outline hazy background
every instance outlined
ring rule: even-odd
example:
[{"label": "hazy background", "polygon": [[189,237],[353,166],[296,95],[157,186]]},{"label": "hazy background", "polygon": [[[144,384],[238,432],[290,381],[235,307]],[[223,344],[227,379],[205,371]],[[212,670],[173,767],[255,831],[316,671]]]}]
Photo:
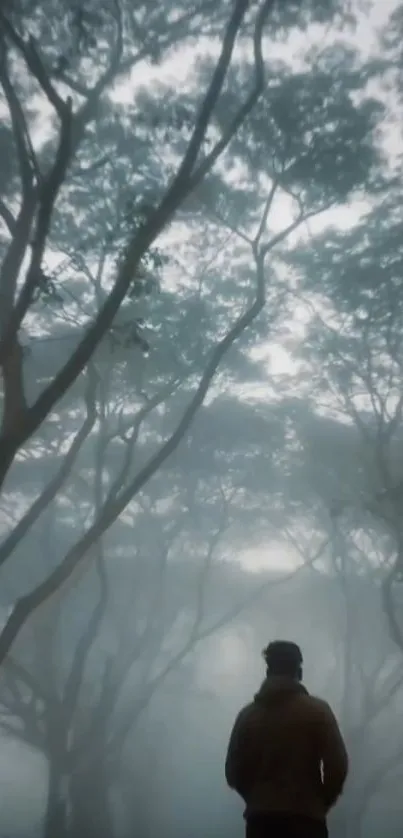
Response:
[{"label": "hazy background", "polygon": [[[296,640],[304,648],[306,688],[328,699],[338,715],[352,760],[346,791],[330,820],[333,838],[396,838],[402,831],[403,731],[403,455],[403,294],[402,135],[403,5],[399,2],[346,3],[340,0],[277,1],[269,14],[263,45],[266,79],[262,98],[206,178],[188,196],[144,256],[120,310],[83,373],[15,457],[0,496],[0,609],[2,626],[9,626],[25,598],[80,551],[81,560],[60,589],[29,616],[0,666],[0,838],[94,835],[98,838],[242,836],[242,804],[225,786],[224,761],[230,729],[241,706],[252,698],[265,674],[260,650],[274,637]],[[0,208],[1,306],[13,252],[20,251],[19,282],[25,277],[32,241],[19,223],[24,202],[24,158],[42,185],[57,160],[57,144],[64,131],[45,79],[84,116],[53,212],[34,298],[19,332],[25,400],[31,406],[58,373],[109,294],[128,242],[161,200],[186,150],[234,2],[172,3],[46,0],[43,4],[19,0],[0,9]],[[253,72],[252,32],[259,2],[252,2],[242,25],[233,60],[198,158],[205,159],[250,89]],[[231,337],[192,422],[181,427],[216,350]],[[263,292],[266,298],[255,319],[232,340],[233,325]],[[117,48],[117,59],[99,95],[90,94]],[[7,408],[7,372],[3,366],[1,442]],[[34,38],[34,64],[27,50],[27,32]],[[159,454],[180,429],[167,457]]]}]

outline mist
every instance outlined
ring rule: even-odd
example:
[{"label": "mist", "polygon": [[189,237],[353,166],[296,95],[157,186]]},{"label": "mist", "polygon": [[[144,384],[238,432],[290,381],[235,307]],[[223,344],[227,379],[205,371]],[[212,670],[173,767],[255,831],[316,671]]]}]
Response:
[{"label": "mist", "polygon": [[330,838],[396,838],[401,835],[403,764],[403,298],[402,131],[403,5],[399,2],[361,4],[345,0],[189,2],[28,0],[5,0],[0,10],[0,776],[0,838],[194,838],[244,835],[243,802],[225,784],[224,762],[230,733],[239,709],[252,700],[266,674],[261,649],[276,638],[298,642],[304,653],[304,686],[333,707],[348,748],[351,769],[343,794],[329,818]]}]

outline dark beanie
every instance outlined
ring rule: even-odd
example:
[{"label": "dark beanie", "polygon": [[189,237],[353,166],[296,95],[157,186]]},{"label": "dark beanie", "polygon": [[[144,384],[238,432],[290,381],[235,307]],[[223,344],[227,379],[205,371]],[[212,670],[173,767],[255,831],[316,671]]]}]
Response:
[{"label": "dark beanie", "polygon": [[296,673],[303,663],[303,658],[301,650],[297,644],[289,641],[278,640],[271,642],[263,652],[263,656],[269,671],[275,674],[292,674]]}]

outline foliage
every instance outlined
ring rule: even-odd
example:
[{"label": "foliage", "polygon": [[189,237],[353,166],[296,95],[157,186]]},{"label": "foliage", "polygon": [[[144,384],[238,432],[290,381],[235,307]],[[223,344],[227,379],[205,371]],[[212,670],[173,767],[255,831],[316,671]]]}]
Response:
[{"label": "foliage", "polygon": [[[264,594],[266,582],[247,576],[240,597],[235,568],[227,562],[274,542],[311,567],[329,570],[335,531],[331,503],[361,499],[361,518],[356,511],[347,555],[361,582],[367,571],[361,534],[380,484],[380,463],[398,468],[399,422],[384,413],[380,448],[379,419],[400,376],[399,187],[385,175],[385,154],[378,134],[386,108],[366,85],[375,74],[340,37],[331,48],[302,51],[287,58],[288,37],[308,33],[311,22],[349,25],[349,4],[334,2],[210,3],[112,3],[19,2],[0,10],[2,100],[10,115],[0,130],[2,176],[0,255],[3,259],[0,355],[3,377],[2,475],[9,474],[2,495],[2,603],[8,615],[0,640],[1,690],[5,727],[44,752],[50,766],[47,834],[111,833],[110,794],[119,771],[122,745],[160,685],[173,676],[180,698],[193,662],[182,663],[195,644]],[[365,196],[373,202],[365,217],[349,231],[306,232],[308,224]],[[222,31],[238,8],[238,46],[215,88]],[[299,374],[276,376],[268,370],[267,351],[278,343],[292,350]],[[391,537],[384,524],[372,528],[383,563],[391,561]],[[187,73],[172,79],[170,68],[192,49]],[[308,326],[290,337],[298,308]],[[275,43],[285,45],[281,62],[270,54]],[[21,321],[12,321],[28,286]],[[264,40],[256,21],[267,11]],[[67,816],[66,786],[74,818]],[[145,60],[150,76],[141,82]]]},{"label": "foliage", "polygon": [[[23,139],[28,193],[36,171],[49,171],[36,209],[41,245],[33,248],[23,292],[26,334],[44,343],[47,368],[38,373],[34,351],[25,362],[28,375],[27,391],[16,387],[17,344],[4,366],[4,468],[8,471],[15,441],[17,448],[37,430],[57,399],[74,411],[75,439],[68,446],[68,455],[38,499],[27,506],[23,521],[5,542],[4,562],[67,478],[86,440],[91,447],[101,414],[111,418],[105,468],[114,446],[120,452],[105,492],[97,514],[51,575],[16,608],[2,639],[6,645],[39,602],[56,590],[178,445],[205,396],[221,360],[231,350],[229,375],[236,383],[259,378],[259,365],[249,360],[247,343],[242,352],[231,347],[269,299],[271,329],[282,307],[282,295],[274,281],[266,291],[265,258],[309,217],[342,200],[362,183],[361,159],[369,177],[380,161],[373,134],[375,114],[382,111],[368,98],[354,107],[352,95],[359,81],[351,52],[327,55],[300,74],[290,66],[273,67],[260,105],[259,73],[255,92],[239,96],[253,77],[249,63],[233,61],[224,86],[211,87],[220,66],[207,59],[197,63],[179,94],[166,82],[136,92],[132,105],[114,104],[111,87],[124,65],[126,72],[138,59],[116,7],[107,18],[100,7],[97,29],[115,19],[117,59],[87,94],[77,92],[77,79],[84,71],[79,51],[69,57],[69,84],[74,94],[85,98],[68,118],[57,89],[48,87],[54,75],[52,49],[44,47],[45,70],[17,30],[4,23],[21,108],[26,106],[28,89],[21,74],[21,58],[31,74],[30,83],[39,84],[59,119],[59,131],[30,151]],[[327,178],[328,142],[334,142],[339,129],[342,133],[340,167],[332,181]],[[156,432],[146,434],[137,469],[133,467],[135,447],[144,422],[155,410]],[[291,223],[270,229],[278,204],[285,196],[291,200]],[[255,73],[260,69],[258,44],[269,5],[262,5],[255,36]],[[62,321],[71,329],[52,357],[46,351],[49,339],[57,340]],[[209,91],[199,114],[208,108],[202,132],[193,118],[203,88]],[[88,370],[88,390],[83,394],[79,373],[94,350],[95,370]],[[64,255],[53,274],[42,266],[42,255],[49,261]],[[51,322],[43,290],[55,297]],[[63,150],[70,130],[73,144],[66,157]],[[33,304],[29,294],[39,286],[43,293]],[[130,403],[122,394],[121,385],[131,387]],[[14,345],[6,326],[5,348]],[[171,227],[154,247],[155,240],[169,223]],[[33,439],[31,451],[40,449],[41,439]],[[84,394],[87,419],[78,405]],[[107,40],[98,32],[101,54]],[[236,185],[232,185],[241,163],[243,171]],[[225,151],[231,138],[231,146],[218,163],[218,152]],[[21,212],[30,205],[23,193]],[[46,32],[45,44],[52,41],[52,32]],[[16,241],[12,235],[7,260]],[[286,118],[288,108],[293,112],[293,122]],[[18,258],[29,247],[27,238]],[[23,407],[28,394],[32,407]],[[81,330],[92,323],[85,338]],[[16,443],[16,426],[22,435]]]}]

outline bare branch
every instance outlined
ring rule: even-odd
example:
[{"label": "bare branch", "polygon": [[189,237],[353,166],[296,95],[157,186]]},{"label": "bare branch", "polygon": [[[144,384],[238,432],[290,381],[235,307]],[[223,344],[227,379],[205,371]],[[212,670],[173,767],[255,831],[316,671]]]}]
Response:
[{"label": "bare branch", "polygon": [[[186,165],[182,164],[170,188],[153,215],[135,235],[129,244],[112,291],[77,348],[53,381],[42,393],[29,411],[28,420],[23,431],[2,441],[0,448],[0,484],[4,479],[15,453],[24,441],[35,432],[54,405],[70,387],[86,364],[112,322],[129,288],[143,255],[172,217],[178,207],[200,181],[229,142],[232,136],[229,131],[216,147],[213,153],[206,158],[192,177],[190,173],[198,154],[195,137],[201,143],[214,107],[218,99],[231,58],[236,35],[248,5],[247,0],[238,0],[226,32],[214,79],[216,90],[210,85],[204,100],[186,156]],[[254,95],[249,98],[247,107],[241,108],[232,125],[232,132],[237,129],[261,93],[263,86],[263,72],[260,48],[256,46],[262,36],[263,23],[272,3],[266,0],[260,13],[255,42],[256,78]],[[26,304],[27,288],[16,321]]]},{"label": "bare branch", "polygon": [[0,433],[0,437],[11,431],[13,433],[23,426],[27,410],[27,406],[25,394],[23,374],[23,351],[21,346],[16,338],[11,346],[9,346],[8,351],[1,365],[3,381],[4,397],[4,405]]},{"label": "bare branch", "polygon": [[12,213],[9,209],[4,201],[0,197],[0,215],[7,227],[10,234],[13,235],[15,230],[16,221]]},{"label": "bare branch", "polygon": [[394,697],[401,689],[403,685],[403,674],[401,671],[398,676],[387,689],[382,692],[381,695],[375,695],[370,698],[367,703],[367,710],[364,717],[355,734],[359,736],[365,736],[367,725],[375,720],[382,711],[386,709]]},{"label": "bare branch", "polygon": [[391,637],[401,651],[403,651],[403,631],[400,625],[393,599],[393,585],[398,577],[402,567],[402,550],[399,548],[395,564],[386,576],[382,586],[382,597],[384,609],[388,620]]},{"label": "bare branch", "polygon": [[107,662],[105,666],[101,684],[98,702],[92,710],[89,727],[85,734],[80,736],[80,740],[72,751],[70,757],[73,765],[77,764],[77,759],[81,758],[85,760],[94,761],[94,756],[93,743],[96,742],[96,753],[103,757],[106,747],[105,737],[106,733],[105,724],[105,720],[109,718],[118,696],[119,686],[113,676],[114,662],[111,657]]},{"label": "bare branch", "polygon": [[[194,172],[191,179],[191,189],[194,189],[211,169],[251,112],[262,94],[264,87],[264,65],[262,53],[262,44],[263,30],[268,16],[274,4],[274,0],[264,0],[257,17],[254,34],[255,81],[252,91],[233,119],[223,136]],[[218,99],[217,95],[211,109],[211,113]],[[218,92],[220,93],[225,73]],[[199,149],[204,136],[204,134],[200,141]],[[193,161],[196,162],[198,151]]]},{"label": "bare branch", "polygon": [[41,515],[57,494],[70,473],[84,442],[88,437],[95,423],[96,417],[95,391],[96,383],[90,368],[88,374],[88,386],[86,396],[86,407],[87,415],[81,428],[74,438],[70,447],[63,459],[61,466],[55,475],[32,504],[23,517],[16,525],[10,534],[0,546],[0,567],[4,564]]},{"label": "bare branch", "polygon": [[390,755],[383,759],[377,760],[376,765],[365,782],[364,788],[361,792],[361,804],[358,813],[363,812],[368,801],[386,779],[389,774],[401,765],[403,754],[403,742],[399,742]]},{"label": "bare branch", "polygon": [[90,94],[90,99],[98,99],[107,86],[115,77],[120,67],[120,63],[123,51],[123,21],[120,0],[112,0],[115,12],[116,30],[115,41],[109,66]]},{"label": "bare branch", "polygon": [[80,167],[76,169],[72,172],[72,179],[76,179],[76,178],[80,180],[87,175],[96,171],[105,166],[106,164],[111,162],[111,157],[109,153],[100,157],[92,163],[84,167]]},{"label": "bare branch", "polygon": [[33,38],[30,38],[28,44],[25,48],[25,57],[29,68],[38,81],[43,91],[61,119],[63,119],[69,108],[68,103],[61,98],[52,84],[49,77]]},{"label": "bare branch", "polygon": [[5,662],[5,671],[10,673],[29,689],[33,694],[45,704],[50,700],[50,698],[43,686],[26,668],[15,659],[9,656]]},{"label": "bare branch", "polygon": [[270,213],[275,195],[279,184],[278,180],[274,179],[268,197],[266,201],[259,226],[254,241],[255,248],[259,243],[266,227],[267,223],[268,217]]},{"label": "bare branch", "polygon": [[324,539],[313,553],[309,551],[301,544],[301,540],[299,538],[295,538],[291,531],[287,527],[285,530],[285,535],[304,561],[304,567],[314,567],[317,561],[322,558],[331,542],[330,537],[325,537]]},{"label": "bare branch", "polygon": [[207,205],[207,207],[212,214],[214,218],[227,227],[230,232],[241,239],[243,241],[249,246],[253,246],[253,242],[244,232],[234,225],[219,211],[214,208]]},{"label": "bare branch", "polygon": [[22,727],[6,721],[0,717],[0,727],[2,731],[12,739],[19,741],[36,749],[41,750],[43,746],[43,738],[38,730],[37,730],[32,727],[29,727],[25,722]]},{"label": "bare branch", "polygon": [[228,350],[244,331],[254,320],[263,308],[265,301],[264,272],[264,261],[262,257],[257,267],[256,288],[256,297],[251,306],[238,318],[222,340],[216,346],[201,378],[197,389],[175,430],[168,439],[150,459],[118,497],[105,504],[101,518],[93,524],[75,546],[68,552],[63,561],[49,576],[46,580],[29,594],[18,601],[0,636],[0,662],[5,659],[16,636],[31,614],[45,601],[58,591],[71,576],[87,552],[112,524],[136,494],[176,449],[187,431],[203,401],[218,367]]},{"label": "bare branch", "polygon": [[[122,12],[119,0],[113,0],[116,13],[116,40],[112,52],[112,56],[108,67],[96,83],[92,89],[89,89],[82,93],[86,99],[76,116],[73,141],[75,147],[77,147],[80,141],[86,127],[95,112],[96,106],[100,98],[104,91],[116,76],[119,70],[124,71],[120,65],[123,51],[123,27]],[[129,60],[127,68],[129,70],[133,62]]]},{"label": "bare branch", "polygon": [[63,114],[58,148],[53,165],[47,177],[42,179],[38,194],[38,207],[35,232],[31,248],[31,258],[23,288],[10,317],[0,344],[0,364],[3,364],[9,348],[12,344],[23,320],[32,302],[38,281],[55,203],[64,180],[71,157],[72,149],[71,137],[72,121],[72,103],[70,99],[66,109]]},{"label": "bare branch", "polygon": [[85,128],[92,114],[94,105],[102,93],[105,86],[110,82],[117,70],[122,49],[122,24],[119,5],[116,0],[116,7],[118,11],[118,34],[112,60],[108,69],[91,92],[87,101],[73,118],[71,98],[66,101],[61,99],[51,84],[33,41],[27,45],[8,23],[9,34],[23,54],[28,66],[41,85],[59,115],[61,124],[59,144],[54,163],[46,178],[41,178],[41,185],[38,197],[39,205],[36,228],[32,249],[31,260],[22,292],[7,324],[6,331],[0,343],[0,365],[5,357],[8,347],[12,342],[31,304],[36,287],[49,232],[54,206],[65,178],[68,166]]},{"label": "bare branch", "polygon": [[259,600],[272,588],[286,583],[297,576],[301,572],[300,568],[284,576],[276,582],[270,580],[257,588],[240,602],[236,604],[205,628],[197,627],[178,652],[170,659],[166,665],[146,686],[144,692],[129,715],[123,718],[115,734],[114,746],[118,752],[127,735],[140,714],[148,705],[156,691],[166,679],[178,666],[194,648],[202,642],[215,634],[222,628],[229,624],[254,603]]},{"label": "bare branch", "polygon": [[[18,601],[0,637],[0,663],[6,657],[11,646],[22,627],[36,609],[59,590],[68,581],[83,558],[91,547],[113,523],[150,478],[174,452],[190,426],[207,393],[212,381],[221,362],[232,345],[251,324],[264,307],[265,299],[264,259],[269,246],[286,235],[284,230],[256,254],[256,293],[254,302],[235,322],[213,351],[195,393],[174,432],[117,497],[104,504],[102,516],[87,531],[80,540],[67,554],[62,562],[50,575],[46,580],[29,594]],[[296,221],[286,230],[295,229],[297,225]]]},{"label": "bare branch", "polygon": [[327,211],[330,207],[330,205],[326,205],[319,210],[318,209],[308,212],[303,212],[298,214],[297,218],[277,234],[273,236],[270,240],[261,247],[261,251],[264,256],[276,246],[284,240],[302,224],[310,218],[315,217]]},{"label": "bare branch", "polygon": [[[127,451],[121,468],[111,486],[105,503],[108,504],[115,500],[119,493],[125,486],[132,465],[134,452],[141,428],[144,421],[155,408],[166,401],[166,400],[175,390],[180,384],[179,380],[171,382],[153,397],[149,399],[140,409],[128,425],[126,432],[131,431],[130,436],[126,441],[127,445]],[[125,432],[123,429],[120,434],[124,439]]]},{"label": "bare branch", "polygon": [[18,158],[23,195],[27,197],[32,189],[34,171],[27,141],[27,128],[23,111],[21,105],[10,78],[7,66],[7,58],[4,53],[0,58],[0,79],[6,98],[11,119],[13,134]]},{"label": "bare branch", "polygon": [[[145,684],[141,694],[126,716],[122,716],[114,734],[113,742],[109,744],[108,758],[112,760],[118,756],[122,744],[141,714],[148,705],[157,690],[171,673],[177,668],[191,651],[200,643],[215,634],[222,628],[230,623],[256,602],[262,599],[268,591],[288,582],[300,574],[302,568],[298,568],[275,581],[271,579],[265,583],[261,584],[239,602],[210,624],[202,628],[197,620],[194,624],[194,629],[183,645],[168,661],[165,667]],[[102,711],[98,713],[98,726],[101,722],[101,727],[94,725],[91,729],[91,740],[94,744],[94,749],[91,754],[91,759],[96,760],[98,755],[101,751],[105,755],[105,738],[99,734],[102,726],[101,720],[105,721],[105,711],[110,711],[111,705],[106,702],[115,702],[118,694],[111,689],[112,682],[110,676],[107,681],[108,685],[108,695],[104,695]],[[109,676],[111,672],[108,667]]]},{"label": "bare branch", "polygon": [[[249,0],[237,0],[234,5],[234,9],[224,37],[220,56],[215,68],[207,93],[202,103],[188,147],[166,199],[172,200],[176,192],[182,190],[182,186],[187,182],[193,170],[205,138],[207,129],[221,92],[223,85],[232,56],[236,38],[249,4]],[[222,139],[204,161],[206,173],[210,169],[215,161],[229,142]],[[230,139],[245,117],[239,117],[239,123],[233,131],[232,127],[227,131]],[[198,182],[203,176],[199,168]],[[272,4],[265,3],[265,7]],[[261,92],[260,88],[257,95]]]},{"label": "bare branch", "polygon": [[0,11],[0,20],[4,30],[12,42],[20,52],[33,76],[37,80],[48,99],[60,117],[63,117],[67,105],[59,95],[53,86],[41,59],[33,38],[31,37],[27,44],[17,32],[3,12]]},{"label": "bare branch", "polygon": [[84,671],[90,649],[95,639],[97,631],[104,616],[107,604],[108,596],[108,586],[103,557],[98,555],[97,560],[97,570],[100,587],[100,591],[99,600],[78,643],[69,675],[66,682],[62,702],[63,717],[62,721],[67,731],[69,729],[78,701],[83,679]]}]

